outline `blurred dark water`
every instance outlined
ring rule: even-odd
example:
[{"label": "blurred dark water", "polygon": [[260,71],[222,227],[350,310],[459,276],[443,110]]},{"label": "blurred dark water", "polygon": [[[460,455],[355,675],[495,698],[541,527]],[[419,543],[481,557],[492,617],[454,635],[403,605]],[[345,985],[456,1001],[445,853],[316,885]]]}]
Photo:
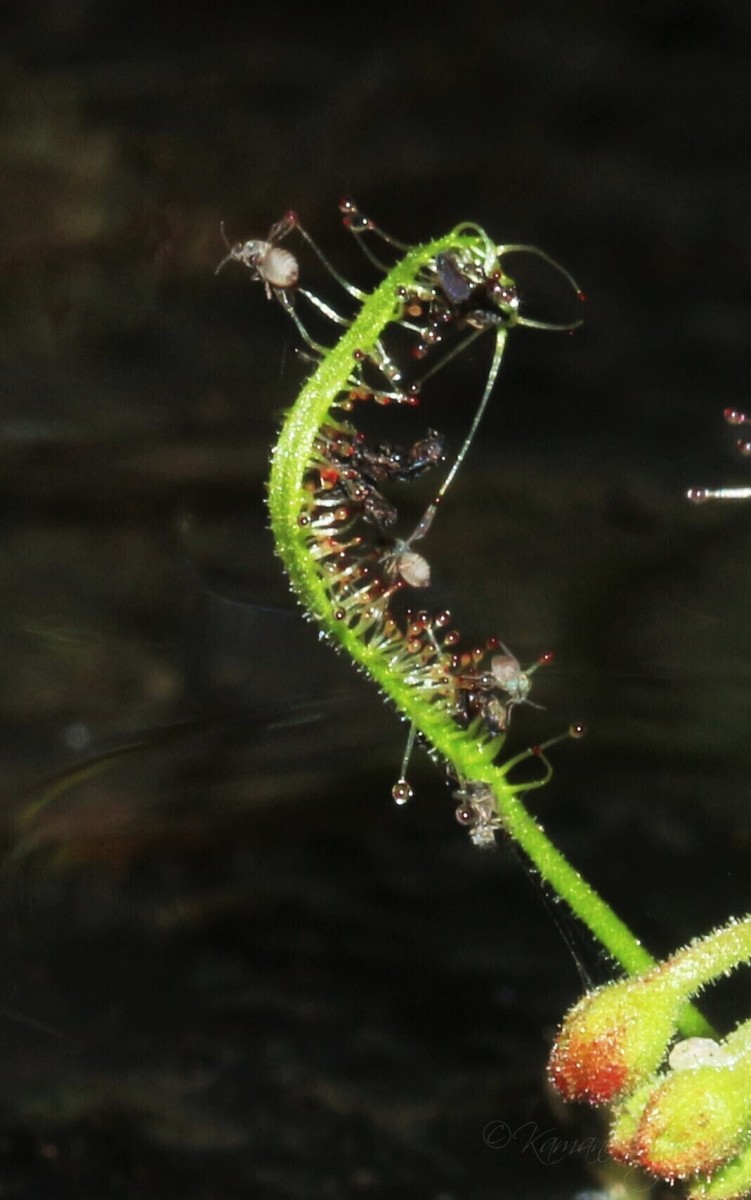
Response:
[{"label": "blurred dark water", "polygon": [[[574,1143],[592,1130],[586,1117],[556,1110],[542,1083],[550,1036],[581,984],[563,941],[510,853],[478,854],[466,843],[440,775],[423,762],[414,772],[415,802],[396,812],[390,802],[405,730],[347,664],[329,654],[288,598],[266,527],[264,487],[273,435],[304,374],[292,328],[239,268],[216,277],[222,219],[232,237],[261,237],[290,205],[345,272],[366,282],[373,276],[339,226],[336,199],[348,191],[396,237],[418,241],[472,218],[500,241],[538,243],[572,269],[588,296],[585,327],[573,337],[519,330],[512,339],[493,407],[445,510],[433,553],[436,604],[448,603],[468,636],[498,632],[524,662],[553,647],[556,661],[534,684],[545,711],[519,710],[511,735],[517,748],[585,719],[589,738],[556,751],[556,779],[533,803],[547,829],[658,953],[748,907],[751,509],[687,505],[687,486],[747,481],[721,410],[747,404],[750,259],[748,121],[751,16],[743,3],[588,4],[337,6],[305,13],[286,7],[82,3],[6,5],[1,47],[0,526],[4,876],[0,997],[0,1192],[13,1197],[354,1197],[492,1200],[508,1195],[561,1196],[604,1184],[580,1152],[552,1164],[517,1136],[502,1150],[483,1143],[488,1123],[547,1130]],[[437,391],[430,420],[458,444],[485,364],[482,346]],[[726,1026],[747,1012],[748,985],[714,999]],[[577,951],[598,980],[609,970],[583,939]],[[302,258],[314,289],[327,287],[317,263]]]}]

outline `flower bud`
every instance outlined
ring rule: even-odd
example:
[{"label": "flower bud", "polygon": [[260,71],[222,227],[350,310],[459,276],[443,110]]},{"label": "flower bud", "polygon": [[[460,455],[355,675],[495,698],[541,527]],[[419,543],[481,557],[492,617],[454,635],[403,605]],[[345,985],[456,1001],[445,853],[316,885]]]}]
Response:
[{"label": "flower bud", "polygon": [[745,1057],[729,1065],[708,1065],[671,1073],[650,1090],[640,1114],[634,1121],[629,1144],[624,1142],[630,1121],[636,1116],[637,1095],[625,1107],[630,1113],[616,1121],[611,1138],[611,1152],[617,1157],[637,1162],[659,1177],[670,1180],[682,1179],[699,1174],[710,1174],[727,1162],[748,1139],[748,1127],[751,1120],[751,1062]]},{"label": "flower bud", "polygon": [[748,1144],[737,1156],[706,1179],[694,1181],[689,1191],[689,1200],[745,1200],[751,1192],[751,1144]]},{"label": "flower bud", "polygon": [[556,1040],[549,1064],[549,1073],[552,1083],[566,1100],[581,1100],[596,1104],[611,1103],[620,1096],[633,1090],[639,1083],[657,1071],[673,1033],[684,999],[675,985],[658,970],[634,979],[618,981],[585,996],[568,1014]]}]

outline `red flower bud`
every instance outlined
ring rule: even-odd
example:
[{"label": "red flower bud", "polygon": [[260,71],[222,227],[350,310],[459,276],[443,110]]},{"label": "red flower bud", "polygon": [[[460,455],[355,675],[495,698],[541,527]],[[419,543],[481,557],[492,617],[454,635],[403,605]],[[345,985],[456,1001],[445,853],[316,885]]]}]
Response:
[{"label": "red flower bud", "polygon": [[566,1100],[581,1100],[596,1104],[611,1103],[620,1096],[631,1091],[658,1068],[674,1030],[683,1000],[677,988],[657,969],[635,979],[619,981],[586,996],[568,1013],[554,1046],[549,1065],[550,1080]]}]

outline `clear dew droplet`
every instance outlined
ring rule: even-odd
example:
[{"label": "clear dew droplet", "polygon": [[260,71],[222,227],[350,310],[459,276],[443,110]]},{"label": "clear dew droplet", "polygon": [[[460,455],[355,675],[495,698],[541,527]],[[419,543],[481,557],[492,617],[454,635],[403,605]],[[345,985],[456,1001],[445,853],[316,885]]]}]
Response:
[{"label": "clear dew droplet", "polygon": [[404,805],[412,798],[414,793],[412,788],[408,781],[402,777],[392,786],[392,796],[396,804],[400,806]]},{"label": "clear dew droplet", "polygon": [[708,499],[707,489],[703,488],[690,488],[687,492],[687,498],[694,503],[702,503]]}]

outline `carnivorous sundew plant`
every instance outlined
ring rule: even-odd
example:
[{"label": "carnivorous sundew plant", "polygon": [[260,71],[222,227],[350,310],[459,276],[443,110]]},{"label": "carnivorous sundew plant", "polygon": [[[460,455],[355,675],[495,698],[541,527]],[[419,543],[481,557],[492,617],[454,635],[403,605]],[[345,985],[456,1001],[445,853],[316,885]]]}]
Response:
[{"label": "carnivorous sundew plant", "polygon": [[[218,270],[230,261],[242,264],[294,321],[314,367],[284,422],[273,455],[268,501],[275,546],[306,615],[319,625],[321,636],[347,653],[391,701],[409,725],[407,747],[392,798],[402,805],[413,795],[407,771],[416,740],[446,772],[456,803],[456,817],[478,847],[494,846],[498,832],[514,841],[548,887],[564,900],[627,975],[589,994],[567,1015],[550,1060],[550,1078],[564,1098],[609,1105],[615,1111],[610,1144],[614,1157],[668,1180],[688,1179],[691,1196],[705,1200],[737,1200],[751,1193],[751,1020],[720,1040],[689,1002],[706,984],[751,958],[751,917],[733,922],[657,964],[630,930],[555,847],[524,805],[525,793],[546,783],[552,774],[546,743],[503,758],[504,744],[514,708],[529,701],[534,671],[551,659],[547,653],[526,669],[496,633],[475,647],[465,645],[448,610],[431,611],[417,600],[432,578],[422,545],[435,523],[441,504],[467,453],[495,385],[509,334],[516,328],[573,329],[579,320],[553,326],[531,316],[508,268],[513,254],[535,255],[563,275],[578,302],[583,297],[570,275],[538,248],[497,243],[477,224],[465,221],[443,236],[410,248],[385,234],[347,198],[340,206],[345,224],[381,276],[371,292],[351,284],[331,264],[293,213],[286,214],[264,238],[230,244]],[[429,423],[413,442],[377,441],[363,429],[364,415],[376,406],[430,409],[431,380],[443,366],[483,335],[493,344],[488,373],[466,436],[432,500],[410,532],[400,529],[400,512],[392,496],[420,475],[439,469],[446,456],[446,439]],[[294,233],[321,262],[342,294],[338,307],[301,285],[301,267],[286,238]],[[337,334],[329,346],[312,336],[309,317]],[[536,777],[523,779],[518,769],[524,761],[540,764]],[[580,737],[584,728],[574,724],[564,736]]]}]

